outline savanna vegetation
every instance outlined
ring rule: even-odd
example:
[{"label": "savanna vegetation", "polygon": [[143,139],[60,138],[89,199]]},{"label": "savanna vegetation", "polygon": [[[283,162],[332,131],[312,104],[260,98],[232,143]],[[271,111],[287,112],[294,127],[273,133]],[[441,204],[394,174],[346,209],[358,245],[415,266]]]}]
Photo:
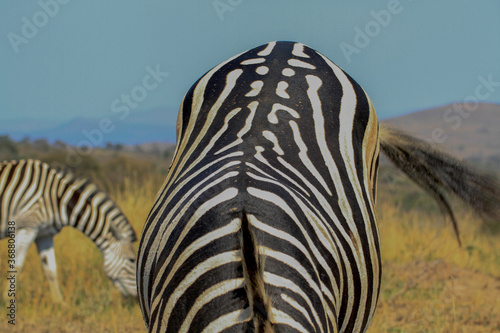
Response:
[{"label": "savanna vegetation", "polygon": [[[369,332],[500,332],[500,234],[492,225],[486,226],[458,202],[454,202],[463,246],[459,247],[451,225],[428,196],[397,171],[383,163],[380,174],[377,208],[382,249],[383,273],[381,296]],[[76,230],[65,228],[55,239],[59,279],[65,302],[62,306],[52,302],[35,246],[30,249],[23,272],[18,275],[16,298],[16,326],[7,325],[7,303],[0,299],[1,317],[0,327],[2,332],[146,332],[137,300],[124,297],[108,280],[101,269],[102,259],[98,250],[88,239]],[[139,234],[167,171],[172,149],[152,151],[110,145],[102,149],[96,149],[82,160],[82,165],[75,172],[92,179],[112,197],[123,210]],[[3,159],[32,157],[65,165],[66,151],[62,143],[56,145],[37,143],[28,140],[3,146],[0,139],[0,155]],[[6,275],[7,242],[3,239],[0,243],[0,274]]]}]

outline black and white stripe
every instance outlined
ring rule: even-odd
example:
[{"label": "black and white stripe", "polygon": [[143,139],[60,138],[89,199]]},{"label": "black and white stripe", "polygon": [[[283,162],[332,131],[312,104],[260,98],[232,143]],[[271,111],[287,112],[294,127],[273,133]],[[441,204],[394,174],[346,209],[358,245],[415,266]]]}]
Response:
[{"label": "black and white stripe", "polygon": [[374,312],[379,292],[381,273],[379,242],[374,209],[379,147],[379,128],[372,102],[357,83],[323,55],[300,43],[272,42],[236,56],[215,67],[198,80],[184,97],[178,119],[176,152],[169,173],[146,222],[140,242],[137,273],[140,304],[149,332],[296,332],[365,332]]},{"label": "black and white stripe", "polygon": [[21,270],[30,244],[35,241],[54,300],[62,302],[62,295],[58,285],[56,264],[52,238],[64,227],[71,226],[82,232],[92,240],[102,253],[104,260],[103,264],[104,272],[124,294],[137,295],[135,273],[136,256],[133,247],[136,236],[132,226],[119,208],[108,196],[88,180],[75,178],[71,173],[60,171],[39,160],[20,160],[0,163],[0,239],[8,236],[8,221],[14,221],[16,233],[16,270]]}]

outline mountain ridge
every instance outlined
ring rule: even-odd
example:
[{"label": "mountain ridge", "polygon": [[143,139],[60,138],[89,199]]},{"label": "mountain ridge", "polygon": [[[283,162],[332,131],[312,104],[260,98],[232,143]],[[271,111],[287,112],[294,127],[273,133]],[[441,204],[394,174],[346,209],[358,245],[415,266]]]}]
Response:
[{"label": "mountain ridge", "polygon": [[140,112],[131,111],[126,117],[121,118],[115,114],[100,118],[77,117],[59,123],[51,122],[40,122],[37,127],[38,120],[12,119],[5,123],[0,123],[0,134],[6,134],[18,142],[26,137],[33,139],[45,138],[50,142],[61,141],[71,145],[78,145],[88,141],[94,146],[104,146],[107,142],[131,145],[152,142],[175,142],[175,127],[176,119],[169,119],[165,108],[158,108]]},{"label": "mountain ridge", "polygon": [[500,163],[500,105],[487,103],[468,105],[460,103],[456,103],[415,112],[381,121],[381,123],[400,129],[411,135],[416,136],[460,158],[477,161],[488,160],[494,160]]},{"label": "mountain ridge", "polygon": [[[171,146],[175,141],[175,128],[176,118],[167,116],[175,112],[167,112],[167,108],[156,108],[141,112],[133,111],[122,119],[116,114],[101,118],[87,118],[83,117],[75,118],[56,124],[54,120],[21,119],[11,119],[0,123],[0,134],[8,134],[12,139],[19,141],[26,137],[33,139],[44,138],[51,142],[59,140],[71,145],[80,145],[85,142],[102,147],[109,143],[128,145],[144,145],[153,144]],[[476,161],[496,161],[500,166],[500,104],[491,104],[483,103],[469,105],[457,103],[423,110],[379,121],[382,123],[397,128],[433,144],[439,148],[461,158]]]}]

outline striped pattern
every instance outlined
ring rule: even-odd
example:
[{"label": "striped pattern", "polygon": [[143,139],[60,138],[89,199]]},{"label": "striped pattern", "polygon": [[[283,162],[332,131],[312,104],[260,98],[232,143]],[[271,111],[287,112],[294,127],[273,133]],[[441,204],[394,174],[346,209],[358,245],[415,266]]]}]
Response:
[{"label": "striped pattern", "polygon": [[361,332],[365,330],[373,314],[378,296],[381,272],[378,234],[374,211],[375,189],[378,161],[378,124],[374,109],[368,97],[357,83],[323,55],[299,43],[272,42],[236,56],[215,67],[197,81],[184,97],[178,120],[176,152],[168,175],[144,227],[139,249],[138,266],[139,300],[149,332],[236,332],[240,331]]},{"label": "striped pattern", "polygon": [[136,239],[135,232],[127,219],[113,201],[88,180],[75,178],[71,173],[60,171],[39,160],[20,160],[0,163],[0,238],[7,237],[7,221],[14,221],[17,233],[16,238],[17,269],[21,270],[29,245],[35,240],[55,301],[63,301],[57,282],[56,266],[53,248],[53,238],[63,227],[70,226],[82,232],[92,240],[102,253],[104,260],[103,267],[106,274],[124,294],[136,295],[135,267],[136,257],[132,244]]},{"label": "striped pattern", "polygon": [[500,185],[492,178],[479,174],[456,159],[415,138],[393,129],[378,126],[374,109],[368,97],[356,82],[325,57],[300,43],[272,42],[236,56],[213,68],[195,83],[183,100],[177,122],[177,147],[169,173],[145,224],[140,244],[137,266],[139,299],[146,325],[151,332],[365,332],[373,315],[379,293],[381,269],[378,235],[374,210],[379,149],[401,170],[433,196],[440,207],[450,216],[460,245],[458,226],[446,194],[454,194],[486,220],[500,222]]}]

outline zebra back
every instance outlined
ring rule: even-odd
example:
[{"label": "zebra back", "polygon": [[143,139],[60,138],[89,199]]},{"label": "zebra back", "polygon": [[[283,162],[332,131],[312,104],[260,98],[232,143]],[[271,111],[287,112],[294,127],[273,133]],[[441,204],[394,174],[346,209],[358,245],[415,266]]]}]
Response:
[{"label": "zebra back", "polygon": [[363,331],[372,317],[378,295],[381,274],[378,234],[374,214],[375,184],[378,162],[378,123],[371,101],[360,86],[326,57],[302,44],[290,42],[273,42],[240,54],[216,66],[197,81],[184,97],[179,113],[176,151],[169,173],[145,224],[139,248],[138,267],[138,287],[142,311],[150,332],[219,331],[273,330],[278,331],[293,327],[302,331]]},{"label": "zebra back", "polygon": [[382,126],[380,132],[374,109],[368,97],[357,83],[324,56],[300,43],[272,42],[235,56],[215,67],[198,80],[184,97],[177,122],[177,147],[170,170],[145,224],[139,247],[137,270],[139,299],[145,321],[150,332],[277,332],[293,330],[303,332],[363,332],[367,329],[378,299],[381,275],[379,242],[374,210],[379,148],[401,169],[432,194],[457,224],[444,192],[454,193],[481,214],[500,221],[500,190],[497,182],[466,167],[457,160],[406,134]]}]

